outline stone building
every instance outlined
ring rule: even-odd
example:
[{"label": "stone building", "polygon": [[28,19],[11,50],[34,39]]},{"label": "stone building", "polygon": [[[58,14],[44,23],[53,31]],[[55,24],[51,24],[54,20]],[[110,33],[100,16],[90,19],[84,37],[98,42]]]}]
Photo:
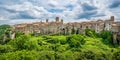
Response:
[{"label": "stone building", "polygon": [[80,33],[85,34],[85,29],[90,29],[94,30],[99,33],[100,32],[106,30],[110,30],[113,34],[113,42],[116,43],[118,41],[120,41],[120,22],[114,22],[114,16],[111,16],[110,19],[106,20],[89,21],[87,22],[79,22],[65,23],[64,23],[62,18],[61,21],[60,21],[59,17],[56,17],[55,21],[48,22],[50,21],[47,19],[46,18],[46,22],[41,22],[43,21],[39,22],[29,23],[18,24],[13,26],[16,32],[22,32],[26,34],[31,33],[47,34],[64,34],[68,35],[72,33]]},{"label": "stone building", "polygon": [[47,20],[46,18],[46,22],[41,22],[43,21],[39,22],[29,23],[18,24],[13,26],[14,27],[16,32],[22,32],[26,34],[30,33],[34,33],[37,32],[35,33],[48,34],[55,34],[60,33],[64,31],[65,31],[66,34],[71,34],[73,28],[74,29],[76,33],[76,31],[80,32],[84,32],[86,28],[87,29],[91,29],[97,31],[95,32],[100,32],[104,30],[111,30],[112,26],[112,24],[114,21],[114,16],[110,16],[112,17],[108,20],[104,20],[106,21],[102,20],[93,21],[85,22],[78,22],[68,23],[64,23],[62,19],[61,18],[61,22],[59,18],[60,17],[56,17],[55,21],[49,22],[48,18]]},{"label": "stone building", "polygon": [[113,43],[116,44],[118,42],[120,45],[120,22],[113,22],[112,25],[112,29],[111,30],[113,34]]},{"label": "stone building", "polygon": [[26,34],[30,33],[34,33],[47,34],[57,34],[61,32],[62,32],[62,28],[64,27],[63,20],[59,21],[59,17],[56,17],[56,20],[51,22],[48,21],[48,19],[46,19],[46,22],[38,22],[30,23],[18,24],[13,26],[16,32],[22,32]]}]

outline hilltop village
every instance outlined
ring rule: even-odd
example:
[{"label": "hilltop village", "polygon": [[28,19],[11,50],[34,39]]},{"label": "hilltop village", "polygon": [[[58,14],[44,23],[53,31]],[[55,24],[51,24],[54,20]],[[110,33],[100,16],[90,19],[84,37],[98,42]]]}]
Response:
[{"label": "hilltop village", "polygon": [[106,30],[108,30],[112,32],[113,34],[113,39],[114,41],[112,42],[116,43],[118,39],[120,42],[120,22],[115,22],[114,16],[111,16],[110,19],[106,20],[89,21],[87,22],[79,22],[65,23],[64,23],[62,18],[60,21],[59,17],[56,17],[55,21],[49,22],[48,18],[47,20],[46,18],[46,22],[41,22],[43,21],[39,22],[27,23],[19,24],[12,26],[15,31],[17,32],[21,32],[26,34],[33,33],[38,33],[43,35],[44,33],[44,35],[47,34],[63,34],[63,33],[67,35],[71,34],[73,29],[74,31],[74,33],[78,33],[85,34],[85,29],[90,29],[94,30],[99,33],[100,32]]}]

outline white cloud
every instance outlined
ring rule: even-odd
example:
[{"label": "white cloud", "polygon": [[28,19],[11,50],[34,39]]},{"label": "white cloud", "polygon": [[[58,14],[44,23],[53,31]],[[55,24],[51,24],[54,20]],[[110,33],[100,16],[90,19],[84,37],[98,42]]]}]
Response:
[{"label": "white cloud", "polygon": [[[95,1],[91,0],[18,0],[20,1],[12,0],[7,1],[9,2],[1,1],[0,2],[3,4],[0,4],[0,15],[1,13],[0,18],[0,20],[10,20],[14,19],[15,22],[15,19],[24,19],[21,22],[25,20],[28,21],[30,21],[25,19],[38,19],[45,20],[46,18],[50,18],[48,19],[52,20],[57,16],[58,16],[67,21],[76,21],[85,20],[92,19],[90,20],[99,19],[106,19],[110,17],[112,15],[116,16],[116,19],[119,20],[120,20],[119,15],[120,17],[120,13],[119,9],[120,9],[119,7],[115,8],[109,8],[109,7],[112,3],[113,2],[115,1],[111,0],[93,0]],[[118,0],[117,2],[119,2]],[[52,13],[51,11],[52,9]],[[59,10],[61,11],[58,11]]]},{"label": "white cloud", "polygon": [[4,20],[5,18],[4,17],[0,17],[0,20]]}]

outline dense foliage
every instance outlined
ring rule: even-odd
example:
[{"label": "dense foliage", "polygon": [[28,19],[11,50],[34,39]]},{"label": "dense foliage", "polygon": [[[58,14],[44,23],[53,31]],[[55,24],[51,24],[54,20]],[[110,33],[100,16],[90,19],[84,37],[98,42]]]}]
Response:
[{"label": "dense foliage", "polygon": [[17,33],[15,39],[11,40],[5,44],[0,44],[0,60],[119,60],[120,58],[120,48],[119,46],[115,47],[114,46],[111,41],[112,36],[110,31],[104,31],[100,33],[96,33],[95,31],[87,29],[85,35],[77,34],[72,33],[71,35],[57,35],[51,36],[46,35],[42,36],[38,35],[39,36],[34,36],[31,34],[29,34],[25,35],[21,33]]},{"label": "dense foliage", "polygon": [[[0,44],[4,44],[4,43],[9,41],[10,40],[9,36],[9,32],[11,29],[9,25],[0,25]],[[4,39],[6,37],[8,38],[6,38],[4,42]]]}]

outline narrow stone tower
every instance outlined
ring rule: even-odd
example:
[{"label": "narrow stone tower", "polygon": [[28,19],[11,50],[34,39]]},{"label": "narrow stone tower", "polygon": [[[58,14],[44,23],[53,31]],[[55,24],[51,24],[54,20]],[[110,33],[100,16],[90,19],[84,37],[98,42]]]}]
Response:
[{"label": "narrow stone tower", "polygon": [[48,23],[48,19],[46,19],[46,23]]},{"label": "narrow stone tower", "polygon": [[63,19],[61,19],[61,23],[63,23]]},{"label": "narrow stone tower", "polygon": [[109,20],[114,21],[114,16],[111,16],[111,19]]},{"label": "narrow stone tower", "polygon": [[56,23],[60,22],[59,21],[59,17],[56,17]]}]

